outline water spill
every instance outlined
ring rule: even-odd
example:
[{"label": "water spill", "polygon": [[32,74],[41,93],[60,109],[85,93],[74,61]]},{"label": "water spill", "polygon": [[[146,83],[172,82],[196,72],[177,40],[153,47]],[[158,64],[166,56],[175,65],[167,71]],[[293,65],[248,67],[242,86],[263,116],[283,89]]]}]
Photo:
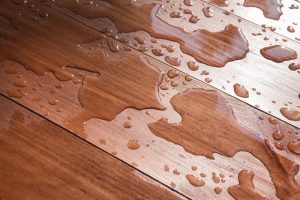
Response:
[{"label": "water spill", "polygon": [[281,4],[281,0],[263,0],[265,1],[257,0],[245,0],[243,5],[246,7],[255,7],[260,9],[263,11],[263,15],[267,18],[273,19],[275,20],[279,20],[279,19],[282,14],[281,8],[284,6]]},{"label": "water spill", "polygon": [[283,116],[290,120],[295,121],[300,121],[300,112],[291,108],[281,108],[280,111]]},{"label": "water spill", "polygon": [[233,85],[234,91],[236,95],[243,98],[247,98],[249,97],[249,93],[247,89],[242,85],[236,83],[236,84]]},{"label": "water spill", "polygon": [[206,177],[206,174],[203,172],[201,172],[200,175],[202,177]]},{"label": "water spill", "polygon": [[[0,17],[1,24],[0,33],[5,37],[8,42],[3,43],[0,47],[0,61],[6,60],[10,59],[21,63],[29,70],[33,71],[39,75],[43,75],[47,71],[53,72],[58,79],[64,81],[69,80],[72,78],[69,73],[62,69],[63,66],[73,64],[76,66],[83,66],[87,68],[92,68],[89,59],[84,59],[86,56],[84,52],[80,51],[77,45],[82,42],[89,41],[98,37],[99,37],[99,33],[77,23],[74,23],[73,20],[58,15],[55,17],[51,17],[42,23],[32,22],[32,16],[38,15],[38,19],[44,17],[49,11],[36,4],[29,4],[32,6],[17,6],[6,1],[1,4],[3,7],[0,12],[0,16],[5,15],[9,21]],[[22,17],[16,16],[16,9],[22,13]],[[67,58],[61,55],[67,55],[70,51],[73,54]],[[13,27],[10,33],[6,32],[9,27]],[[35,34],[33,38],[32,31],[34,28]],[[61,30],[58,32],[58,26]],[[44,40],[45,36],[48,40]],[[61,32],[65,33],[62,36]],[[53,52],[50,55],[49,51]]]},{"label": "water spill", "polygon": [[294,140],[288,143],[288,149],[295,154],[300,155],[300,140]]},{"label": "water spill", "polygon": [[287,29],[288,32],[293,33],[295,32],[295,28],[294,30],[293,26],[288,26]]},{"label": "water spill", "polygon": [[164,171],[169,172],[170,169],[168,165],[164,165]]},{"label": "water spill", "polygon": [[194,24],[198,22],[198,21],[201,19],[197,16],[194,15],[190,17],[189,20],[190,23],[194,23]]},{"label": "water spill", "polygon": [[13,82],[13,84],[14,86],[24,88],[27,86],[27,80],[19,79]]},{"label": "water spill", "polygon": [[170,184],[172,188],[176,188],[176,184],[173,182],[170,183]]},{"label": "water spill", "polygon": [[171,86],[173,87],[177,87],[178,86],[178,82],[173,80],[171,82]]},{"label": "water spill", "polygon": [[161,47],[167,49],[168,53],[169,51],[170,53],[175,51],[175,47],[171,45],[168,45],[162,44]]},{"label": "water spill", "polygon": [[290,65],[289,63],[289,68],[291,71],[295,71],[299,69],[300,69],[300,64],[292,63]]},{"label": "water spill", "polygon": [[138,51],[143,52],[144,52],[148,51],[148,47],[144,46],[140,46],[138,49]]},{"label": "water spill", "polygon": [[185,14],[192,14],[192,11],[189,9],[184,9],[183,12]]},{"label": "water spill", "polygon": [[123,127],[127,129],[132,127],[131,123],[129,122],[124,122],[123,125]]},{"label": "water spill", "polygon": [[200,179],[194,176],[194,175],[189,174],[185,176],[187,177],[186,178],[189,182],[189,183],[195,187],[201,187],[205,185],[205,181],[202,179]]},{"label": "water spill", "polygon": [[278,141],[274,142],[274,146],[279,150],[284,150],[284,144],[281,142],[276,142]]},{"label": "water spill", "polygon": [[268,120],[270,123],[271,124],[277,124],[277,120],[275,118],[271,117],[269,117]]},{"label": "water spill", "polygon": [[187,64],[190,70],[195,71],[199,69],[199,67],[196,62],[192,61],[188,61]]},{"label": "water spill", "polygon": [[21,6],[19,5],[23,5],[27,3],[27,0],[11,0],[11,2],[13,2],[15,4]]},{"label": "water spill", "polygon": [[22,98],[26,95],[19,89],[11,89],[7,90],[7,95],[10,97],[18,98]]},{"label": "water spill", "polygon": [[294,4],[291,4],[289,8],[290,9],[299,9],[299,6]]},{"label": "water spill", "polygon": [[248,47],[248,43],[244,36],[239,28],[231,24],[226,27],[224,31],[216,32],[210,32],[206,30],[198,30],[191,33],[186,33],[178,29],[174,30],[173,35],[176,34],[179,39],[173,39],[180,43],[182,52],[192,56],[198,61],[214,67],[224,67],[228,62],[244,58],[249,51]]},{"label": "water spill", "polygon": [[116,52],[120,51],[120,47],[118,43],[116,42],[117,41],[111,38],[107,38],[107,42],[109,47],[112,52]]},{"label": "water spill", "polygon": [[124,56],[121,57],[113,54],[108,57],[100,61],[101,65],[98,65],[98,69],[101,73],[101,77],[95,76],[86,76],[83,81],[83,86],[79,92],[79,97],[83,110],[80,114],[73,119],[72,118],[67,126],[74,130],[83,132],[82,123],[91,118],[98,118],[111,121],[121,112],[127,108],[134,108],[138,110],[149,109],[156,109],[161,110],[165,109],[160,103],[158,95],[158,86],[162,80],[162,72],[156,68],[147,64],[144,57],[141,57],[136,54]]},{"label": "water spill", "polygon": [[280,45],[274,45],[272,46],[266,47],[260,50],[261,55],[267,59],[271,60],[275,62],[280,63],[284,61],[293,60],[297,58],[297,54],[294,50],[284,46]]},{"label": "water spill", "polygon": [[167,56],[166,55],[165,60],[166,62],[174,66],[180,66],[181,64],[181,60],[178,58]]},{"label": "water spill", "polygon": [[209,7],[204,7],[202,10],[203,13],[205,17],[209,18],[213,17],[213,13],[211,7],[207,6]]},{"label": "water spill", "polygon": [[140,44],[146,44],[145,39],[138,36],[135,36],[134,39],[135,40]]},{"label": "water spill", "polygon": [[207,83],[211,83],[212,81],[212,79],[210,78],[206,78],[203,80]]},{"label": "water spill", "polygon": [[140,146],[141,146],[139,141],[137,140],[129,140],[127,146],[128,148],[132,150],[136,150],[140,148]]},{"label": "water spill", "polygon": [[152,49],[152,51],[153,55],[158,56],[163,56],[164,54],[162,50],[160,49]]},{"label": "water spill", "polygon": [[168,90],[169,89],[169,85],[165,83],[163,83],[160,85],[160,89],[163,90]]},{"label": "water spill", "polygon": [[213,153],[217,153],[224,156],[230,157],[234,156],[237,152],[244,151],[248,152],[260,160],[268,170],[273,183],[276,189],[276,195],[282,199],[291,199],[295,200],[300,198],[300,187],[294,177],[298,173],[299,166],[287,159],[275,153],[268,142],[258,136],[253,132],[245,128],[238,123],[233,114],[231,108],[224,97],[216,91],[212,90],[196,89],[190,89],[173,97],[170,102],[174,108],[174,110],[180,114],[182,118],[182,122],[174,124],[170,124],[167,120],[162,119],[157,122],[149,124],[149,128],[155,135],[175,144],[182,146],[188,152],[195,155],[202,156],[213,159]]},{"label": "water spill", "polygon": [[58,101],[58,99],[54,98],[49,98],[48,101],[49,105],[57,105]]},{"label": "water spill", "polygon": [[187,6],[192,6],[193,4],[191,0],[184,0],[183,3]]},{"label": "water spill", "polygon": [[212,179],[214,182],[215,183],[219,183],[220,181],[220,176],[219,178],[215,172],[212,172]]},{"label": "water spill", "polygon": [[284,137],[284,133],[280,131],[275,130],[277,131],[275,131],[272,133],[272,137],[276,140],[282,140]]},{"label": "water spill", "polygon": [[257,200],[269,200],[265,197],[264,197],[256,191],[253,182],[254,175],[253,171],[247,170],[241,170],[238,176],[239,184],[240,185],[233,186],[228,188],[228,193],[236,200],[242,200],[246,199]]},{"label": "water spill", "polygon": [[207,2],[221,7],[225,7],[229,5],[228,0],[204,0]]},{"label": "water spill", "polygon": [[174,69],[170,69],[167,73],[167,76],[171,79],[172,79],[178,76],[179,74],[179,72],[178,71]]},{"label": "water spill", "polygon": [[173,174],[178,175],[176,176],[180,175],[180,171],[176,170],[175,168],[173,171]]},{"label": "water spill", "polygon": [[55,88],[58,89],[62,89],[63,88],[63,84],[55,84]]},{"label": "water spill", "polygon": [[187,74],[186,74],[184,78],[185,78],[185,80],[189,82],[192,81],[192,77]]},{"label": "water spill", "polygon": [[220,194],[222,192],[222,188],[220,187],[216,187],[215,186],[214,191],[216,194]]},{"label": "water spill", "polygon": [[[70,2],[66,7],[74,12],[78,13],[82,16],[89,18],[93,18],[105,17],[110,19],[113,21],[120,32],[135,32],[141,30],[147,31],[152,37],[165,39],[179,43],[182,52],[194,57],[198,61],[216,67],[224,67],[229,62],[236,60],[243,59],[249,51],[248,46],[248,42],[239,28],[231,24],[225,27],[224,31],[216,32],[211,32],[207,30],[199,30],[189,33],[180,28],[174,27],[156,16],[161,5],[151,5],[147,4],[139,7],[134,6],[126,7],[126,8],[118,6],[113,2],[112,3],[113,10],[120,13],[124,13],[124,17],[119,17],[112,12],[111,13],[111,8],[102,7],[94,11],[85,9],[81,6]],[[142,23],[138,26],[131,24],[125,22],[127,17],[136,19],[137,14],[144,15],[149,13],[150,18],[144,19]]]},{"label": "water spill", "polygon": [[209,72],[205,70],[204,69],[201,73],[201,75],[209,75]]},{"label": "water spill", "polygon": [[170,17],[173,18],[181,18],[182,17],[182,13],[177,11],[174,11],[170,13]]}]

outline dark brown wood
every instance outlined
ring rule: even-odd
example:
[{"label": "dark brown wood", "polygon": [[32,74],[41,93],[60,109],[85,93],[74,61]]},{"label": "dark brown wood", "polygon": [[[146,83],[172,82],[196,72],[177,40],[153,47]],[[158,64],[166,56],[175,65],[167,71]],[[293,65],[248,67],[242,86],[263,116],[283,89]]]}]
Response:
[{"label": "dark brown wood", "polygon": [[[119,40],[125,42],[124,38],[128,37],[127,43],[132,47],[167,64],[177,68],[182,71],[251,105],[265,112],[270,113],[280,119],[295,126],[300,128],[300,120],[299,89],[293,84],[299,81],[298,73],[289,69],[289,65],[300,63],[300,58],[294,58],[279,64],[265,58],[260,54],[260,49],[273,45],[282,45],[299,53],[299,47],[297,42],[274,33],[272,28],[262,27],[222,10],[229,7],[220,8],[207,4],[203,1],[192,1],[192,5],[183,4],[182,0],[168,1],[140,1],[135,5],[128,5],[132,1],[97,1],[93,4],[88,4],[84,1],[73,1],[65,0],[60,2],[63,6],[51,5],[61,12],[89,26],[113,36],[117,35]],[[233,90],[233,84],[241,84],[249,93],[249,97],[242,97]],[[202,10],[209,7],[212,12],[212,17],[206,17]],[[164,54],[157,56],[151,52],[156,48],[161,49]],[[200,67],[193,70],[187,65],[191,61]],[[196,16],[201,19],[194,23],[189,20],[191,16]],[[173,46],[173,51],[167,51],[162,45]],[[288,113],[280,111],[283,107],[292,110]],[[210,73],[205,76],[200,71],[206,70]],[[136,41],[137,37],[142,39],[144,43]],[[174,17],[171,13],[179,13],[178,17]],[[150,42],[154,38],[158,43]],[[190,12],[183,11],[188,8]],[[229,90],[225,85],[230,85]]]},{"label": "dark brown wood", "polygon": [[135,169],[73,135],[59,127],[1,96],[0,97],[0,180],[0,199],[27,199],[31,200],[36,199],[184,199],[184,198],[166,187],[135,170]]},{"label": "dark brown wood", "polygon": [[[256,84],[259,77],[247,74],[249,69],[237,64],[220,68],[209,67],[209,71],[205,71],[207,66],[194,62],[191,57],[185,54],[181,58],[178,44],[165,40],[152,40],[145,32],[119,34],[117,39],[126,43],[126,36],[130,36],[128,46],[87,26],[88,22],[98,22],[90,19],[81,22],[82,16],[71,14],[69,10],[56,8],[60,13],[49,7],[31,1],[27,4],[20,5],[7,0],[1,6],[0,12],[4,27],[0,32],[1,37],[0,46],[0,92],[86,140],[152,177],[193,199],[232,199],[227,189],[238,184],[238,173],[245,169],[253,171],[253,184],[256,192],[269,198],[276,199],[276,192],[281,192],[280,197],[286,194],[285,188],[278,184],[279,181],[290,179],[293,184],[295,168],[289,168],[300,161],[295,148],[290,148],[292,141],[297,139],[297,129],[228,95],[234,92],[241,98],[249,97],[250,104],[256,103],[252,98],[259,100],[259,105],[275,105],[281,107],[281,100],[275,104],[271,102],[272,89],[262,96],[271,100],[266,103],[258,93],[262,92],[259,87],[254,89],[241,83],[241,77],[248,77],[248,84]],[[218,83],[224,93],[173,68],[184,71],[211,84]],[[113,14],[116,18],[120,17],[124,22],[123,26],[133,24],[137,31],[141,28],[131,19],[122,17],[123,13]],[[264,139],[268,141],[279,161],[271,159],[271,155],[263,143]],[[282,93],[288,91],[295,92],[295,85],[287,90],[276,90],[284,102],[288,101],[287,96]],[[178,66],[178,57],[183,64],[191,60],[189,68],[168,65],[172,63]],[[184,99],[180,107],[171,99],[177,99],[179,93]],[[254,66],[262,67],[268,61],[261,57]],[[293,172],[287,175],[279,165],[288,162],[287,171]],[[288,195],[296,197],[297,187],[295,183]],[[189,98],[187,90],[198,91],[195,98]],[[284,134],[284,138],[273,137],[273,132],[280,131]],[[146,24],[149,16],[145,14],[145,18],[140,18],[141,23]],[[231,67],[236,67],[242,70],[231,74]],[[272,71],[283,76],[279,68],[274,67]],[[226,16],[219,10],[216,16],[220,18]],[[175,137],[170,137],[169,130],[174,130]],[[238,21],[235,17],[226,15],[228,19]],[[154,45],[157,51],[150,51],[150,45]],[[230,75],[229,83],[223,75]],[[216,98],[211,97],[206,93],[213,93]],[[89,10],[93,5],[84,4]],[[135,48],[145,52],[148,56],[134,49]],[[281,155],[295,162],[286,161]],[[259,86],[264,86],[266,82],[259,82]],[[202,23],[212,27],[216,24]],[[133,18],[137,18],[135,13],[131,12]],[[247,27],[246,21],[242,27]],[[299,180],[299,174],[294,179]],[[273,188],[276,183],[277,191]],[[161,45],[175,45],[175,47]],[[168,17],[167,11],[164,17]]]}]

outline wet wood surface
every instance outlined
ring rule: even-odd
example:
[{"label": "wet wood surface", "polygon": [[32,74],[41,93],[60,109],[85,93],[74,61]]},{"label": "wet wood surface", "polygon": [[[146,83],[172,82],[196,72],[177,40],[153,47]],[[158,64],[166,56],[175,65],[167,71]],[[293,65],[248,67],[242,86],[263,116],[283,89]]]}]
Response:
[{"label": "wet wood surface", "polygon": [[[299,88],[295,83],[299,82],[299,58],[295,57],[278,61],[265,58],[261,53],[261,49],[274,45],[281,45],[294,51],[299,54],[299,45],[296,41],[274,33],[267,24],[265,28],[234,15],[229,12],[212,5],[206,4],[202,1],[190,1],[191,5],[179,0],[175,1],[163,1],[152,4],[153,1],[137,1],[139,6],[127,6],[123,1],[96,1],[92,4],[87,4],[85,0],[74,4],[74,1],[60,1],[59,6],[53,5],[58,10],[87,25],[103,32],[109,31],[108,35],[119,38],[119,40],[144,53],[176,68],[194,77],[247,103],[273,115],[295,126],[300,127]],[[244,97],[235,93],[234,84],[240,84],[248,91],[249,95]],[[293,119],[284,115],[280,108],[289,108],[297,112],[298,117]],[[151,51],[155,49],[161,49],[163,54],[156,55]],[[188,62],[192,62],[199,67],[191,67]],[[161,45],[170,46],[173,48],[162,48]],[[192,17],[200,18],[191,22]],[[152,39],[159,41],[153,44]],[[290,67],[291,64],[298,67]],[[210,10],[205,12],[206,7]],[[202,73],[205,69],[206,75]],[[173,62],[169,58],[173,58]]]},{"label": "wet wood surface", "polygon": [[[196,53],[204,49],[186,45],[174,34],[168,35],[157,33],[147,27],[151,15],[146,15],[157,6],[149,5],[136,8],[127,1],[113,1],[97,4],[79,1],[78,3],[58,2],[45,4],[33,0],[23,4],[17,1],[2,1],[0,9],[0,53],[0,93],[8,97],[70,131],[115,157],[121,160],[188,198],[195,199],[242,199],[246,198],[259,199],[299,199],[300,193],[299,178],[299,136],[297,106],[298,99],[297,92],[298,73],[290,70],[282,63],[272,62],[250,48],[254,43],[261,47],[267,47],[254,38],[249,39],[250,31],[259,30],[258,26],[246,29],[249,22],[243,20],[239,25],[232,22],[239,19],[231,15],[223,15],[219,8],[215,8],[214,16],[224,17],[224,23],[208,23],[207,30],[223,27],[230,22],[234,24],[216,35],[204,30],[192,36],[174,29],[182,37],[188,37],[189,42],[200,36],[210,40],[214,37],[220,37],[224,43],[238,42],[239,50],[228,45],[222,46],[230,53],[222,55],[220,49],[215,48],[211,50],[221,56],[217,60],[211,52]],[[269,66],[273,66],[265,72],[279,82],[267,81],[265,75],[257,73]],[[105,15],[121,26],[125,33],[117,33],[115,29]],[[287,51],[284,55],[280,54],[275,59],[288,59],[294,56],[293,51]],[[289,47],[297,51],[296,42],[288,39]],[[256,71],[249,72],[251,64],[260,64]],[[161,17],[169,17],[171,10],[161,12]],[[172,13],[175,18],[165,20],[171,24],[176,22],[176,13]],[[178,66],[178,58],[189,66]],[[248,42],[250,50],[244,59],[246,48]],[[282,37],[275,33],[270,32],[273,38]],[[152,38],[144,31],[154,34],[157,39]],[[247,42],[243,37],[236,26],[241,28]],[[278,81],[278,75],[289,77]],[[242,64],[248,67],[238,71]],[[205,48],[210,46],[202,39]],[[285,113],[292,121],[280,114]],[[213,83],[222,83],[220,88]],[[197,59],[208,64],[197,63]],[[256,85],[252,89],[247,83]],[[163,1],[167,7],[172,4]],[[279,91],[276,84],[282,84]],[[186,20],[177,24],[187,24]],[[230,38],[233,32],[235,39]],[[196,56],[192,60],[190,54]]]},{"label": "wet wood surface", "polygon": [[[286,37],[294,40],[300,42],[300,33],[299,22],[298,20],[300,16],[299,5],[300,7],[300,2],[295,0],[273,1],[268,2],[274,2],[274,7],[268,5],[254,6],[244,6],[244,1],[238,0],[233,1],[229,1],[227,6],[221,6],[220,8],[243,18],[268,29],[269,29]],[[265,16],[265,13],[269,13],[269,10],[275,10],[274,15],[269,15]],[[217,6],[219,6],[217,3],[209,2]]]},{"label": "wet wood surface", "polygon": [[65,130],[57,126],[45,119],[0,95],[0,118],[1,122],[0,139],[0,175],[1,179],[0,190],[0,199],[113,199],[156,199],[160,198],[167,199],[187,199],[182,196],[172,191],[166,187],[106,153],[101,150],[96,148]]}]

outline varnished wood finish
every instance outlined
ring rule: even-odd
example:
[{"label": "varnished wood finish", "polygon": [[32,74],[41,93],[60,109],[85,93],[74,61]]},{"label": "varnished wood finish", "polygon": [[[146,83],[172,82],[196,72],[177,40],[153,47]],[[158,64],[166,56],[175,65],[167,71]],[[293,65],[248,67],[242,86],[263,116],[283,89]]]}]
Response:
[{"label": "varnished wood finish", "polygon": [[0,199],[76,199],[161,199],[185,199],[184,197],[168,189],[155,181],[118,160],[57,126],[1,96],[0,97],[0,123],[1,127],[0,132]]},{"label": "varnished wood finish", "polygon": [[[128,37],[128,45],[134,48],[142,51],[146,54],[168,64],[165,57],[177,58],[181,60],[180,64],[173,65],[179,70],[205,82],[210,85],[238,98],[243,101],[275,116],[295,126],[300,127],[298,120],[291,120],[282,115],[280,111],[281,107],[288,107],[300,112],[299,103],[299,89],[295,83],[299,82],[299,72],[289,70],[289,64],[294,63],[299,63],[299,58],[281,63],[277,63],[266,59],[260,54],[260,49],[272,45],[283,45],[292,49],[299,53],[299,47],[297,42],[274,33],[269,28],[263,28],[248,21],[233,15],[215,6],[207,4],[201,1],[193,1],[193,6],[187,6],[180,1],[166,1],[158,2],[156,6],[147,1],[139,1],[141,6],[125,6],[117,1],[108,1],[104,3],[96,0],[94,4],[88,5],[80,1],[76,3],[66,0],[64,6],[55,7],[60,11],[85,24],[104,32],[108,30],[112,31],[109,35],[118,35],[119,40],[124,42],[124,38]],[[241,55],[234,61],[227,63],[225,67],[220,68],[212,67],[200,62],[196,62],[197,57],[186,51],[184,46],[182,46],[182,39],[186,42],[186,46],[201,45],[203,42],[199,34],[196,36],[197,31],[202,30],[207,30],[213,32],[219,32],[225,30],[229,24],[239,27],[249,44],[249,51],[244,59]],[[217,45],[213,45],[215,40],[222,44],[224,42],[214,34],[213,36],[202,39],[210,45],[204,49],[213,49],[216,59],[220,63],[223,57],[217,54],[224,54],[228,52],[228,47],[221,47]],[[249,98],[244,98],[235,94],[233,87],[236,83],[244,86],[249,91]],[[164,56],[154,56],[151,49],[157,48],[161,48],[161,44],[171,45],[175,48],[170,53],[163,48]],[[201,19],[196,23],[189,23],[190,14],[183,14],[183,9],[190,9],[194,16],[198,16]],[[210,6],[213,13],[212,17],[205,17],[202,9]],[[199,70],[191,70],[186,63],[193,61],[199,66]],[[183,17],[177,18],[170,17],[172,12],[180,12]],[[141,38],[146,42],[141,44],[135,40],[135,36]],[[204,75],[200,73],[204,70],[208,71],[209,75]],[[158,39],[158,43],[151,43],[152,38]],[[165,8],[160,8],[161,4]],[[240,48],[238,44],[235,48]]]},{"label": "varnished wood finish", "polygon": [[[238,76],[238,72],[231,74],[232,65],[221,68],[206,68],[203,64],[199,64],[199,71],[186,70],[191,76],[181,72],[169,72],[175,69],[167,64],[165,58],[153,57],[149,50],[145,52],[148,56],[134,49],[138,48],[142,52],[143,41],[133,36],[146,37],[145,43],[153,45],[158,48],[162,44],[174,44],[176,56],[180,52],[178,44],[165,40],[158,40],[159,43],[151,42],[147,33],[129,34],[129,46],[123,44],[127,34],[121,34],[116,40],[85,25],[94,26],[94,23],[70,12],[62,7],[53,9],[42,5],[34,6],[50,16],[31,21],[33,15],[28,6],[19,6],[5,2],[0,10],[11,24],[6,22],[6,30],[1,32],[4,39],[0,44],[2,61],[0,67],[0,92],[71,131],[107,152],[192,199],[230,199],[237,194],[245,194],[244,188],[251,188],[251,195],[266,197],[273,199],[281,198],[285,195],[297,199],[299,176],[296,172],[299,156],[287,148],[291,141],[299,139],[298,129],[268,114],[262,112],[229,95],[234,91],[233,84],[248,76],[242,73],[238,81],[232,81],[223,85],[223,93],[200,81],[191,77],[205,69],[211,73],[202,72],[203,79],[211,83],[227,79],[220,77],[220,73]],[[224,132],[214,141],[226,140],[228,135],[237,134],[247,141],[248,146],[241,149],[242,141],[232,139],[227,141],[229,147],[233,145],[234,149],[227,148],[228,153],[216,144],[208,144],[209,154],[205,154],[199,147],[220,133]],[[172,99],[179,95],[185,95],[190,90],[212,92],[217,98],[206,97],[187,99],[187,103],[180,108],[187,109],[188,113],[179,108]],[[190,120],[186,129],[203,127],[203,138],[199,129],[197,133],[187,130],[185,135],[179,132],[175,141],[170,139],[166,133],[170,128],[153,127],[152,124],[180,127],[186,123],[186,118]],[[135,23],[137,16],[133,15],[134,19],[122,18],[125,28],[133,27],[139,30],[141,23]],[[237,185],[244,183],[238,180],[238,173],[242,174],[243,170],[250,170],[255,176],[247,176],[246,187]],[[173,58],[172,49],[164,46],[163,53]],[[16,14],[16,7],[24,9],[22,13],[26,17],[20,18]],[[284,132],[284,138],[274,138],[274,131]],[[286,179],[291,181],[283,186],[274,184]],[[183,54],[182,63],[192,60],[188,55]],[[249,82],[255,82],[256,74],[249,74]],[[148,17],[146,12],[139,12],[147,24]],[[269,90],[263,98],[267,98],[275,90]],[[119,18],[125,13],[117,13],[108,9]],[[264,99],[260,99],[261,105],[270,104]],[[282,102],[288,101],[287,96],[281,95]],[[234,187],[234,192],[230,194],[226,189]],[[285,86],[288,90],[294,92],[294,87]],[[228,16],[229,20],[236,21],[236,17]],[[244,65],[245,60],[233,61]],[[251,98],[254,92],[247,87]],[[215,70],[217,77],[211,76]],[[260,153],[254,149],[260,149],[264,153]],[[266,84],[264,79],[259,85]],[[90,13],[90,6],[85,12]],[[85,24],[77,22],[73,19],[79,20]],[[177,69],[185,71],[182,66]],[[21,41],[24,36],[27,42]],[[36,27],[36,31],[32,31],[32,27]],[[278,159],[270,159],[272,155]],[[103,23],[96,27],[103,27]],[[252,140],[258,142],[253,145]],[[262,145],[265,140],[267,145]],[[122,1],[122,7],[126,1]],[[14,24],[18,29],[14,30]],[[111,26],[110,22],[105,24]]]}]

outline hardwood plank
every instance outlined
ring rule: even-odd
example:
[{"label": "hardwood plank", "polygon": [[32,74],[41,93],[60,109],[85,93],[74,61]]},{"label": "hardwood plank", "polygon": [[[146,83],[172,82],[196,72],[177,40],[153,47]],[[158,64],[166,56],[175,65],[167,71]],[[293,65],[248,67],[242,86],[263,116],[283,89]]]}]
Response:
[{"label": "hardwood plank", "polygon": [[[228,1],[228,6],[222,6],[221,8],[238,16],[245,19],[250,21],[256,24],[272,28],[273,31],[296,41],[300,41],[300,32],[299,23],[297,20],[300,16],[299,8],[300,2],[295,0],[273,1],[265,1],[260,4],[258,2],[258,7],[253,6],[249,7],[244,6],[245,2],[254,2],[252,1],[235,0],[233,1]],[[274,19],[267,13],[276,13],[276,18]],[[219,5],[211,1],[211,3],[217,6]],[[206,1],[209,3],[210,1]]]},{"label": "hardwood plank", "polygon": [[0,97],[0,123],[1,127],[0,136],[0,199],[156,199],[160,198],[167,199],[186,199],[171,190],[125,164],[57,126],[1,96]]},{"label": "hardwood plank", "polygon": [[[293,63],[298,64],[299,58],[279,63],[264,58],[260,52],[262,48],[274,45],[282,45],[299,53],[299,46],[297,42],[286,38],[269,30],[251,23],[211,5],[198,1],[193,1],[193,6],[188,6],[179,1],[137,1],[142,5],[130,6],[118,1],[96,1],[92,4],[88,4],[84,1],[65,1],[66,3],[59,2],[59,6],[51,5],[65,14],[87,25],[103,32],[110,30],[108,35],[114,37],[136,49],[142,51],[146,54],[174,67],[204,82],[253,106],[297,127],[300,127],[299,89],[297,85],[299,81],[299,72],[290,70],[289,65]],[[191,15],[182,13],[186,9],[190,9],[194,16],[198,16],[200,20],[195,23],[188,22]],[[244,86],[248,95],[244,96],[235,92],[235,83]],[[210,7],[213,17],[205,17],[203,9]],[[282,107],[294,110],[294,117],[288,116]],[[179,12],[181,17],[175,18],[169,17],[173,13]],[[152,50],[160,49],[161,53],[154,55]],[[242,32],[238,34],[234,27],[238,27]],[[246,43],[250,46],[247,54],[245,47]],[[213,32],[225,31],[225,35],[219,32],[219,36]],[[231,41],[232,34],[236,36],[235,41]],[[232,44],[228,45],[230,41],[237,44],[237,48]],[[162,44],[173,48],[161,48]],[[173,58],[173,61],[167,61],[168,57]],[[188,67],[188,62],[192,62],[192,66]],[[246,41],[240,38],[244,36]],[[212,55],[207,58],[208,53]]]},{"label": "hardwood plank", "polygon": [[[170,72],[173,68],[159,61],[141,53],[117,41],[42,5],[34,5],[38,10],[48,14],[48,18],[32,21],[32,12],[25,7],[20,7],[6,2],[0,12],[19,30],[5,31],[6,48],[2,47],[5,59],[15,58],[15,61],[7,60],[1,63],[0,72],[0,88],[1,94],[7,95],[58,124],[71,130],[76,134],[161,182],[167,184],[188,197],[195,199],[230,199],[238,193],[242,187],[231,187],[238,184],[238,175],[241,170],[240,177],[246,176],[247,183],[251,183],[251,173],[242,173],[245,169],[253,171],[255,175],[253,181],[257,192],[262,196],[274,199],[287,197],[297,199],[299,174],[294,171],[299,163],[299,156],[288,149],[288,143],[299,138],[297,129],[240,101],[180,72]],[[199,131],[185,131],[186,136],[178,135],[178,142],[163,136],[163,132],[158,132],[159,128],[149,129],[150,124],[160,124],[163,117],[170,121],[171,130],[178,125],[186,125],[186,116],[190,116],[194,125],[187,126]],[[221,145],[217,149],[215,144],[211,144],[209,155],[199,150],[208,138],[213,138],[220,143],[228,143],[227,133],[230,145],[234,146],[233,152],[229,153]],[[183,105],[183,110],[187,109],[189,114],[184,113],[172,99],[191,94],[195,89],[200,98],[193,98]],[[274,131],[280,131],[284,133],[283,143],[284,149],[280,150],[273,146],[276,141],[272,136]],[[22,8],[23,17],[19,18],[15,11]],[[270,142],[270,147],[263,145],[265,139]],[[236,133],[237,139],[232,139],[232,133]],[[143,89],[139,85],[149,84]],[[278,184],[286,180],[288,184]],[[241,144],[240,139],[248,145]],[[22,53],[19,57],[15,52]],[[23,42],[20,38],[27,38]],[[285,195],[281,192],[286,189]],[[273,174],[278,174],[277,179]],[[293,161],[288,161],[285,157]]]}]

